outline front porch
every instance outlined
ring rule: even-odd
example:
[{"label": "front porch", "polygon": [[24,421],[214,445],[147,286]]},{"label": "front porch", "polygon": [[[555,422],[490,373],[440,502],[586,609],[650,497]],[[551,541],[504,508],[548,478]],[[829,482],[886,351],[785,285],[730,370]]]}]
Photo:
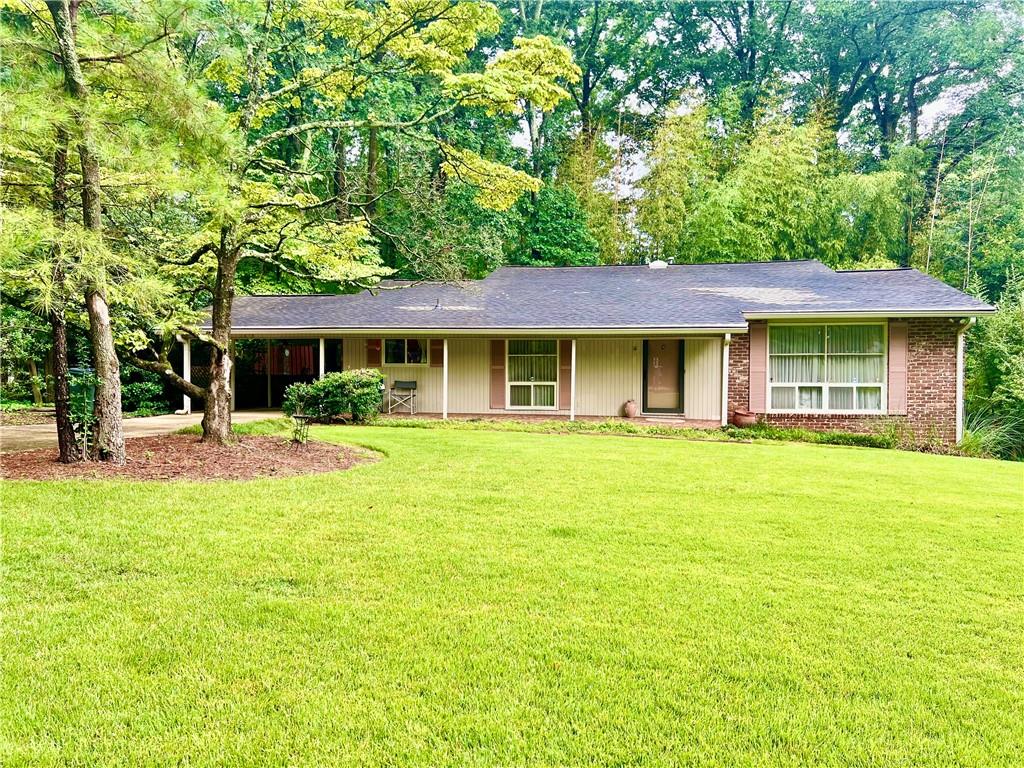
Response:
[{"label": "front porch", "polygon": [[[416,383],[415,415],[431,418],[481,418],[599,420],[626,417],[627,403],[646,422],[703,428],[723,425],[727,422],[729,333],[664,333],[660,335],[621,337],[589,335],[510,336],[454,335],[444,337],[377,335],[267,336],[239,335],[232,341],[232,408],[279,408],[286,388],[293,382],[314,380],[331,372],[365,368],[379,368],[389,389],[397,381]],[[186,341],[182,356],[184,377],[191,380],[193,353]],[[182,410],[189,413],[192,404],[185,397]]]}]

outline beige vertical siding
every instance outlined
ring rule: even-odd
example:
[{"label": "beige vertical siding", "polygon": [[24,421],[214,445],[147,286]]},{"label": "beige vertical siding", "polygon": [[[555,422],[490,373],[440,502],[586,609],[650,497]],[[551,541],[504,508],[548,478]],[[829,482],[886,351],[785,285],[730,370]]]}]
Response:
[{"label": "beige vertical siding", "polygon": [[431,413],[440,413],[442,409],[442,368],[421,365],[401,366],[385,365],[382,369],[385,379],[385,386],[390,387],[396,380],[411,381],[417,381],[416,410]]},{"label": "beige vertical siding", "polygon": [[[384,365],[381,370],[385,378],[385,386],[389,387],[397,380],[413,380],[417,382],[416,410],[424,412],[434,413],[442,411],[442,368],[425,365],[398,366],[392,365]],[[343,345],[343,363],[346,370],[366,367],[366,338],[345,338]],[[426,346],[428,339],[423,339]]]},{"label": "beige vertical siding", "polygon": [[343,338],[343,366],[345,370],[357,369],[365,367],[366,363],[366,338]]},{"label": "beige vertical siding", "polygon": [[627,339],[578,339],[577,344],[576,398],[577,414],[584,416],[619,416],[626,401],[632,399],[640,405],[642,401],[642,339]]},{"label": "beige vertical siding", "polygon": [[489,339],[469,338],[450,338],[449,342],[449,412],[474,414],[489,412],[489,378],[490,374]]},{"label": "beige vertical siding", "polygon": [[[637,338],[593,339],[586,338],[577,340],[576,411],[579,416],[621,416],[623,403],[631,399],[642,405],[643,339]],[[502,413],[525,413],[520,410],[492,410],[489,406],[490,340],[486,338],[449,338],[449,413],[455,414]],[[721,392],[721,338],[687,338],[685,357],[685,417],[693,419],[718,420]],[[425,366],[383,366],[387,386],[397,379],[415,379],[418,383],[417,409],[424,412],[439,413],[442,409],[442,368]],[[366,363],[366,338],[344,338],[344,368],[349,369],[364,367]],[[567,408],[556,411],[539,411],[553,416],[567,414]]]},{"label": "beige vertical siding", "polygon": [[722,351],[722,338],[686,338],[685,343],[684,397],[685,416],[690,419],[715,420],[720,419]]}]

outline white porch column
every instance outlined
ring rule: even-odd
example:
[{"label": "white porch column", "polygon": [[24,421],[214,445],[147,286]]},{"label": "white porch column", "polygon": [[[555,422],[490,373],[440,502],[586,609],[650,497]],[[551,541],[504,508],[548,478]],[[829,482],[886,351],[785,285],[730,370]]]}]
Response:
[{"label": "white porch column", "polygon": [[723,338],[722,357],[721,391],[720,410],[721,426],[726,426],[728,422],[728,394],[729,372],[729,350],[731,342],[731,333],[726,333]]},{"label": "white porch column", "polygon": [[572,338],[571,343],[570,368],[570,421],[574,421],[576,416],[576,338]]},{"label": "white porch column", "polygon": [[319,339],[319,378],[322,379],[325,374],[326,361],[325,352],[325,339],[321,336]]},{"label": "white porch column", "polygon": [[271,348],[271,340],[267,338],[265,348],[265,358],[266,380],[266,396],[267,400],[266,407],[270,409],[272,401],[272,388],[270,368]]},{"label": "white porch column", "polygon": [[[190,339],[185,338],[183,342],[183,368],[182,377],[187,382],[191,382],[191,346]],[[182,409],[184,413],[191,414],[191,399],[186,393],[183,397],[183,402]]]},{"label": "white porch column", "polygon": [[448,374],[449,372],[448,364],[449,360],[448,349],[448,339],[446,336],[443,340],[442,375],[442,419],[448,419],[448,402],[449,380]]},{"label": "white porch column", "polygon": [[229,343],[230,373],[230,391],[231,395],[230,408],[232,412],[237,410],[236,383],[236,358],[235,341],[232,339]]}]

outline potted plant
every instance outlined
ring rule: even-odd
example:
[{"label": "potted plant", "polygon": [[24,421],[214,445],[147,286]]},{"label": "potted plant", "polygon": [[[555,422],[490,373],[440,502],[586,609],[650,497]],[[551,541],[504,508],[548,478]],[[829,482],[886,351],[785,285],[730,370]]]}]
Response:
[{"label": "potted plant", "polygon": [[744,428],[756,426],[757,420],[757,416],[751,411],[736,409],[732,415],[732,422],[735,426]]}]

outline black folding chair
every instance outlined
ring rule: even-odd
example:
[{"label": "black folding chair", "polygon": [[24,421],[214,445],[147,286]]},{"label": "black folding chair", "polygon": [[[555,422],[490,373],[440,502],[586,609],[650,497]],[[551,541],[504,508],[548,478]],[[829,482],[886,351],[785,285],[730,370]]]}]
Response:
[{"label": "black folding chair", "polygon": [[403,407],[407,407],[410,415],[415,414],[417,381],[413,381],[395,380],[389,389],[388,405],[387,412],[390,414]]}]

